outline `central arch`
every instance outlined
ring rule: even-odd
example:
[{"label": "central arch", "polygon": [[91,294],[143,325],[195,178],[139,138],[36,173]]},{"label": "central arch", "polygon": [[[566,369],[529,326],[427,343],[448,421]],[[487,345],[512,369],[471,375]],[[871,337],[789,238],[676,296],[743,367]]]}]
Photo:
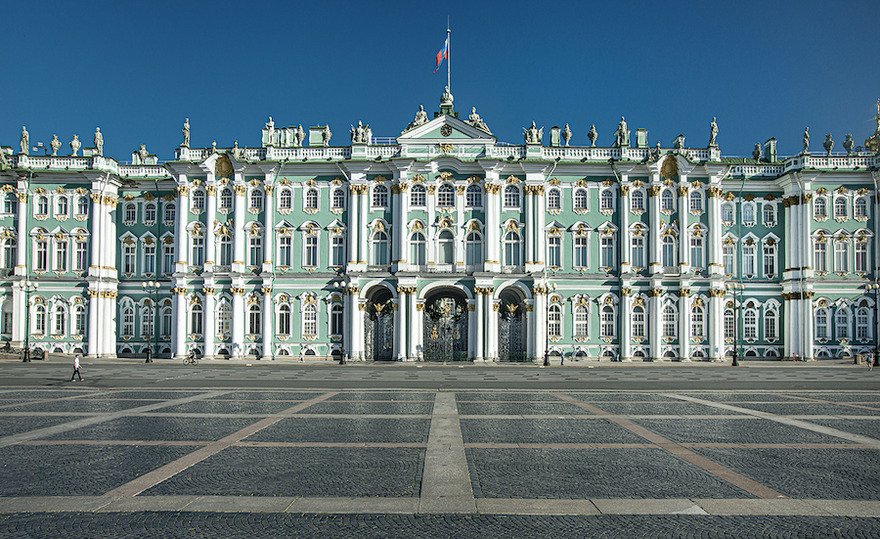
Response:
[{"label": "central arch", "polygon": [[424,311],[423,356],[425,361],[468,361],[468,313],[467,298],[463,292],[455,288],[442,288],[431,292],[426,297]]},{"label": "central arch", "polygon": [[364,312],[365,360],[385,361],[394,359],[394,303],[391,291],[383,286],[377,286],[369,293]]},{"label": "central arch", "polygon": [[499,295],[500,303],[498,315],[498,361],[514,361],[523,362],[528,360],[527,341],[526,307],[524,294],[516,287],[511,286],[504,289]]}]

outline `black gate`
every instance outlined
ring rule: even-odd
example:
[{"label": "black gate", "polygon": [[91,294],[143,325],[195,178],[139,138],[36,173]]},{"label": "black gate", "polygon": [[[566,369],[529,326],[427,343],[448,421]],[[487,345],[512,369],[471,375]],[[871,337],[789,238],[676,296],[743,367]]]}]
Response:
[{"label": "black gate", "polygon": [[526,342],[526,321],[524,304],[518,300],[512,302],[503,297],[499,312],[499,333],[498,338],[499,360],[521,362],[527,361]]},{"label": "black gate", "polygon": [[424,343],[423,347],[424,361],[468,361],[468,337],[467,333],[468,319],[468,312],[466,303],[463,299],[449,296],[438,296],[428,301],[424,310]]},{"label": "black gate", "polygon": [[391,298],[382,303],[368,302],[365,314],[365,355],[367,360],[393,360],[393,343],[394,317]]}]

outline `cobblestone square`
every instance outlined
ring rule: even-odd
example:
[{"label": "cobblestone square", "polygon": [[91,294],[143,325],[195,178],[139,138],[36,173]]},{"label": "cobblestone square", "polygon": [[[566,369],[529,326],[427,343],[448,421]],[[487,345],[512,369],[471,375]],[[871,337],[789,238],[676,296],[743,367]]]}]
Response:
[{"label": "cobblestone square", "polygon": [[349,417],[345,418],[313,418],[298,417],[284,419],[246,439],[246,441],[288,441],[350,443],[382,442],[415,443],[426,443],[430,424],[429,419],[394,419]]},{"label": "cobblestone square", "polygon": [[487,401],[485,402],[458,402],[458,410],[461,415],[532,415],[545,416],[568,415],[592,415],[576,405],[561,402],[527,401],[514,401],[510,402],[500,401]]},{"label": "cobblestone square", "polygon": [[338,401],[329,401],[316,404],[308,408],[304,413],[313,414],[373,414],[396,415],[405,414],[414,415],[430,415],[433,407],[433,402],[415,402],[399,401],[377,402],[356,400],[342,402]]},{"label": "cobblestone square", "polygon": [[253,423],[253,419],[241,418],[196,418],[137,416],[127,416],[47,437],[52,440],[111,440],[115,441],[130,440],[157,441],[213,441]]},{"label": "cobblestone square", "polygon": [[625,429],[603,419],[565,419],[544,418],[540,419],[461,419],[461,428],[465,443],[485,442],[506,443],[538,443],[542,444],[563,443],[642,443],[643,439]]},{"label": "cobblestone square", "polygon": [[710,443],[773,443],[777,444],[794,443],[822,443],[827,444],[844,443],[845,440],[807,430],[762,419],[745,417],[734,419],[692,419],[688,418],[664,419],[641,418],[635,420],[636,423],[677,442]]}]

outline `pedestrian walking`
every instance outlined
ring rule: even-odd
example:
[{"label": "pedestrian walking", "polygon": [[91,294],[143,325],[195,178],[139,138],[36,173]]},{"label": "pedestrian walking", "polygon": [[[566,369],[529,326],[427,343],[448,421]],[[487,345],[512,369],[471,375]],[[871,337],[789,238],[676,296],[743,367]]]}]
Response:
[{"label": "pedestrian walking", "polygon": [[77,353],[74,358],[74,370],[70,381],[73,382],[76,376],[81,382],[83,380],[81,376],[80,369],[80,364],[81,354]]}]

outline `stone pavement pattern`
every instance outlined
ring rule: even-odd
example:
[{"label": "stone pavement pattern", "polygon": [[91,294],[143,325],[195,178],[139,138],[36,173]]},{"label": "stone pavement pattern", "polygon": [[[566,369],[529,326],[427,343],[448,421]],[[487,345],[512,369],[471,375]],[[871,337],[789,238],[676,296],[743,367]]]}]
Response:
[{"label": "stone pavement pattern", "polygon": [[[104,367],[104,378],[89,376],[84,384],[0,385],[0,537],[484,537],[488,528],[497,537],[880,537],[880,391],[864,372],[837,371],[826,389],[794,389],[811,383],[814,372],[790,371],[787,379],[771,369],[765,379],[781,379],[776,388],[760,390],[709,389],[684,377],[676,388],[646,391],[586,390],[569,388],[567,370],[474,370],[469,377],[515,378],[512,373],[547,374],[537,388],[473,389],[457,368],[425,374],[423,381],[442,381],[444,389],[411,388],[393,377],[420,371],[351,371],[362,389],[346,389],[345,371],[301,371],[317,383],[292,385],[292,389],[251,389],[250,375],[219,369],[180,387],[177,369],[164,368],[115,385],[128,371]],[[636,386],[669,371],[605,371],[604,378],[628,378]],[[25,371],[49,378],[46,366]],[[0,364],[0,373],[14,369]]]}]

